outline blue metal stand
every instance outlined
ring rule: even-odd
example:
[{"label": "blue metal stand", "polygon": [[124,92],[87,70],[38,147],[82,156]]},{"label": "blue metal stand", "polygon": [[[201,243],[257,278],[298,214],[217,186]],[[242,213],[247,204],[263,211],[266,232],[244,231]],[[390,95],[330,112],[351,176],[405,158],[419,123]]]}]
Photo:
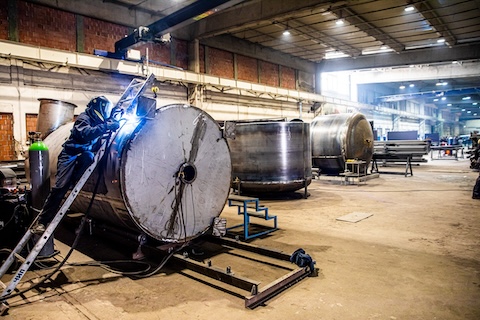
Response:
[{"label": "blue metal stand", "polygon": [[[237,215],[244,215],[244,222],[240,224],[227,228],[227,231],[235,228],[244,227],[244,238],[245,240],[257,237],[277,230],[277,216],[269,216],[268,212],[268,208],[260,205],[258,198],[254,198],[235,195],[230,195],[228,198],[228,206],[237,206]],[[250,217],[260,218],[266,220],[273,220],[274,224],[273,228],[261,232],[250,234],[249,227],[250,229]]]}]

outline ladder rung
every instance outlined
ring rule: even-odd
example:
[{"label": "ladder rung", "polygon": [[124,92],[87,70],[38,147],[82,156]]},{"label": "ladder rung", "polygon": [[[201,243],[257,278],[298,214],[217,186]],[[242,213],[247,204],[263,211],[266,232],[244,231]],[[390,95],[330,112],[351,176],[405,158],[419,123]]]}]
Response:
[{"label": "ladder rung", "polygon": [[25,262],[25,258],[19,254],[17,253],[15,253],[15,257],[21,262],[23,263]]}]

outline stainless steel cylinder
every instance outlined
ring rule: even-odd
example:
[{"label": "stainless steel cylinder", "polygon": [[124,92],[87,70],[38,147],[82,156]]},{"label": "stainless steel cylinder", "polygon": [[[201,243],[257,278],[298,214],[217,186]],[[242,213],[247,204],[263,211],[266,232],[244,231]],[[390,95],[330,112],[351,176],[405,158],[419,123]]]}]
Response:
[{"label": "stainless steel cylinder", "polygon": [[345,161],[348,159],[355,159],[365,161],[367,167],[372,158],[373,152],[373,132],[370,124],[366,119],[364,115],[359,113],[345,113],[341,114],[321,115],[312,120],[311,127],[312,159],[313,167],[318,167],[323,173],[332,174],[337,174],[345,170]]},{"label": "stainless steel cylinder", "polygon": [[232,162],[232,177],[240,183],[241,191],[250,192],[277,192],[294,191],[305,187],[311,183],[312,176],[311,165],[311,153],[309,124],[299,121],[283,122],[261,122],[235,123],[235,139],[228,139],[231,152]]},{"label": "stainless steel cylinder", "polygon": [[[103,174],[91,212],[93,217],[119,226],[141,231],[158,240],[170,242],[180,242],[194,238],[205,232],[211,225],[214,218],[218,217],[224,208],[230,190],[231,172],[231,161],[228,146],[217,123],[206,112],[191,106],[175,104],[157,109],[155,117],[148,119],[128,121],[118,132],[111,146],[105,163],[96,170],[70,209],[74,212],[85,212],[92,195],[94,185],[103,169]],[[52,160],[56,158],[62,148],[58,148],[68,135],[71,124],[62,127],[52,133],[44,142],[49,146]]]},{"label": "stainless steel cylinder", "polygon": [[71,103],[52,99],[39,98],[40,103],[39,110],[37,121],[37,126],[36,131],[41,133],[41,139],[45,139],[48,135],[59,127],[67,123],[72,121],[74,117],[74,109],[77,106]]}]

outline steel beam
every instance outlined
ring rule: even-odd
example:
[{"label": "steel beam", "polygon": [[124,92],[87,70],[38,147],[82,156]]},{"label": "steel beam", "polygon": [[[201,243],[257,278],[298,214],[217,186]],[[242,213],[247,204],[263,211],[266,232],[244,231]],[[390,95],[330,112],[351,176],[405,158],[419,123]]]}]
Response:
[{"label": "steel beam", "polygon": [[480,56],[480,43],[475,44],[459,45],[449,48],[446,46],[423,49],[413,49],[404,51],[400,53],[390,53],[359,56],[354,59],[350,58],[345,58],[322,60],[319,64],[320,68],[319,72],[328,72],[365,69],[380,68],[395,66],[402,66],[426,64],[444,63],[454,61],[460,61],[477,60]]},{"label": "steel beam", "polygon": [[457,40],[442,19],[435,11],[430,4],[426,1],[421,1],[414,4],[414,5],[422,16],[427,20],[429,24],[435,28],[440,35],[444,38],[449,47],[451,47],[457,44]]},{"label": "steel beam", "polygon": [[345,4],[346,1],[307,0],[286,1],[270,0],[263,0],[261,1],[249,1],[239,6],[238,10],[227,11],[215,16],[215,19],[206,19],[198,23],[191,31],[195,38],[204,38],[217,36],[222,34],[231,33],[237,30],[255,26],[265,21],[269,21],[285,19],[297,16],[302,15],[306,12],[319,11],[324,11],[328,8]]},{"label": "steel beam", "polygon": [[115,52],[123,52],[132,47],[140,41],[151,41],[160,35],[164,35],[184,26],[202,19],[212,14],[217,11],[237,4],[244,0],[198,0],[187,6],[145,27],[140,27],[133,33],[115,43]]},{"label": "steel beam", "polygon": [[340,8],[332,9],[332,11],[337,17],[341,17],[342,13],[348,15],[342,18],[352,25],[379,41],[393,49],[394,51],[399,52],[403,51],[405,48],[405,46],[384,32],[380,29],[376,27],[351,9],[346,6]]}]

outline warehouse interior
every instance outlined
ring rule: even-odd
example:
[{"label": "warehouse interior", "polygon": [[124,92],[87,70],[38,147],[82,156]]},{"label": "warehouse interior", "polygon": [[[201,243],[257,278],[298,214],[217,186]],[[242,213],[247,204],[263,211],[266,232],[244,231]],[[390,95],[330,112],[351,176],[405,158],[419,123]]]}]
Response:
[{"label": "warehouse interior", "polygon": [[[476,0],[355,0],[337,1],[310,0],[286,1],[264,0],[88,0],[80,2],[61,0],[0,0],[0,164],[1,316],[7,319],[226,319],[478,319],[480,315],[480,222],[477,218],[480,194],[480,104],[480,2]],[[55,181],[57,162],[74,125],[92,101],[102,95],[120,110],[119,127],[105,135],[91,167],[70,191],[58,215],[40,238],[29,230]]]}]

